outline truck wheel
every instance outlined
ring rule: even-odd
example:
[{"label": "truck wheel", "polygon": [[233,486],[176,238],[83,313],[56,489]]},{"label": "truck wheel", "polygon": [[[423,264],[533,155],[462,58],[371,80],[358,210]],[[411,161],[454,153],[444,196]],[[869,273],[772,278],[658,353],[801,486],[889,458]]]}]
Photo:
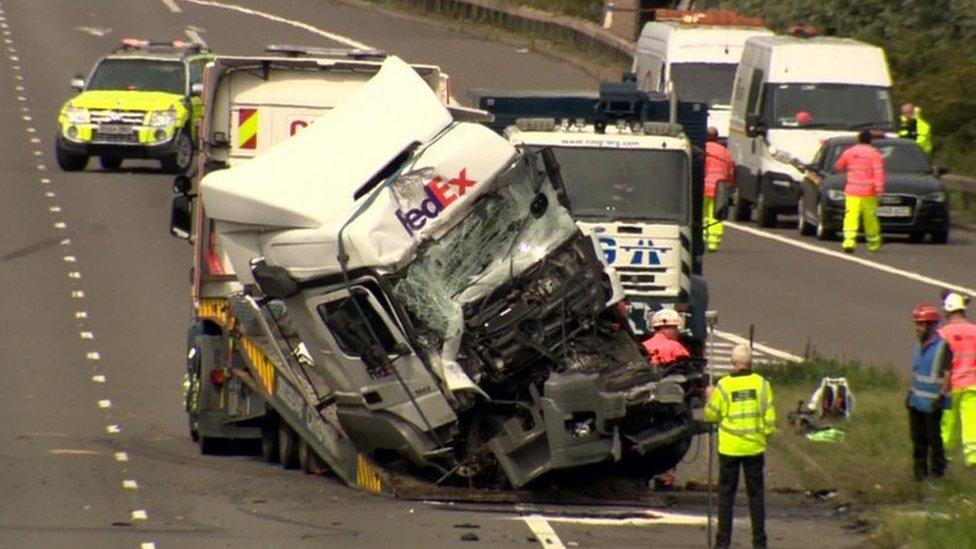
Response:
[{"label": "truck wheel", "polygon": [[817,205],[817,214],[818,222],[816,228],[816,236],[819,240],[828,241],[834,239],[834,232],[826,228],[826,223],[825,214],[822,202]]},{"label": "truck wheel", "polygon": [[684,457],[690,447],[691,443],[692,437],[687,437],[670,445],[661,447],[654,450],[645,455],[643,461],[646,465],[646,471],[651,475],[655,475],[663,473],[677,466]]},{"label": "truck wheel", "polygon": [[947,244],[949,239],[949,230],[947,229],[938,231],[931,233],[931,242],[934,244]]},{"label": "truck wheel", "polygon": [[299,469],[305,473],[310,474],[314,473],[317,467],[315,451],[310,446],[304,439],[300,439],[298,446],[298,455]]},{"label": "truck wheel", "polygon": [[279,460],[282,467],[286,469],[296,469],[299,467],[298,454],[298,446],[299,440],[296,434],[285,422],[281,421],[278,427],[278,438]]},{"label": "truck wheel", "polygon": [[803,202],[801,197],[798,207],[798,229],[801,236],[812,236],[814,233],[814,228],[811,224],[807,222],[803,208]]},{"label": "truck wheel", "polygon": [[199,442],[199,432],[197,428],[197,419],[192,415],[188,413],[188,423],[190,436],[192,441],[196,443]]},{"label": "truck wheel", "polygon": [[103,155],[99,157],[99,162],[102,168],[106,170],[118,170],[122,163],[122,158],[118,156],[110,155]]},{"label": "truck wheel", "polygon": [[226,453],[229,442],[227,439],[198,435],[198,441],[201,454],[206,455],[221,455]]},{"label": "truck wheel", "polygon": [[260,446],[262,459],[269,463],[275,463],[279,461],[278,427],[274,421],[269,420],[261,427],[261,437]]},{"label": "truck wheel", "polygon": [[750,217],[751,211],[749,204],[741,197],[740,191],[737,186],[734,195],[732,213],[732,217],[734,221],[748,221]]},{"label": "truck wheel", "polygon": [[84,155],[74,155],[65,150],[61,145],[59,137],[56,143],[56,159],[59,166],[63,171],[70,172],[83,170],[87,166],[89,158]]},{"label": "truck wheel", "polygon": [[766,206],[765,202],[764,193],[760,190],[756,206],[757,214],[757,221],[760,227],[767,228],[772,228],[776,223],[777,217],[776,213]]},{"label": "truck wheel", "polygon": [[164,171],[175,174],[181,174],[187,172],[192,165],[193,157],[193,144],[188,132],[184,129],[179,132],[175,138],[174,152],[161,160],[161,164]]}]

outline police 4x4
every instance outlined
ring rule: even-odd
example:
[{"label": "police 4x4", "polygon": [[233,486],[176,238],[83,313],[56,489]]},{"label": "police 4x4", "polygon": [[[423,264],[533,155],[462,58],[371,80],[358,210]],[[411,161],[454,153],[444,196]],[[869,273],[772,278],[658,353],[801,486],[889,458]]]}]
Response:
[{"label": "police 4x4", "polygon": [[203,45],[180,42],[154,42],[126,38],[119,49],[101,59],[95,66],[87,82],[78,74],[70,84],[80,92],[62,106],[58,119],[59,128],[56,143],[56,155],[59,166],[67,172],[86,168],[90,156],[98,156],[104,169],[118,169],[125,158],[142,158],[159,159],[164,170],[180,174],[191,166],[202,110],[199,94],[203,68],[212,56]]}]

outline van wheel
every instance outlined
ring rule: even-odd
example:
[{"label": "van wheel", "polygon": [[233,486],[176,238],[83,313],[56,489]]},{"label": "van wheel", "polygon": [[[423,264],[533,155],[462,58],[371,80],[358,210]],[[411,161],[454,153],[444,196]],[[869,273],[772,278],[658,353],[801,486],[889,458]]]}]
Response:
[{"label": "van wheel", "polygon": [[751,211],[749,204],[741,197],[740,191],[737,186],[733,196],[733,203],[731,215],[734,221],[748,221],[750,217]]},{"label": "van wheel", "polygon": [[199,435],[198,440],[201,454],[206,455],[221,455],[227,452],[229,441],[226,439]]},{"label": "van wheel", "polygon": [[765,203],[764,193],[760,190],[756,206],[757,214],[757,221],[760,227],[767,228],[773,227],[776,223],[777,217],[776,213],[767,207]]},{"label": "van wheel", "polygon": [[89,160],[89,156],[71,154],[62,147],[60,142],[60,138],[57,138],[55,149],[57,163],[62,170],[68,172],[84,170]]},{"label": "van wheel", "polygon": [[298,449],[299,439],[295,432],[283,421],[280,421],[278,427],[278,455],[281,466],[286,469],[296,469],[299,467],[298,454]]},{"label": "van wheel", "polygon": [[814,227],[808,222],[807,222],[803,208],[803,202],[801,197],[798,206],[798,229],[801,236],[812,236],[814,233]]}]

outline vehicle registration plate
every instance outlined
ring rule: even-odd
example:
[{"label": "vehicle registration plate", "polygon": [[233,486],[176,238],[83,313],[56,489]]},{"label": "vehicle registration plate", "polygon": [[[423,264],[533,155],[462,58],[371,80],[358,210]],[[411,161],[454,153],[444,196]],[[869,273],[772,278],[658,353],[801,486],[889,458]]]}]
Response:
[{"label": "vehicle registration plate", "polygon": [[100,125],[98,131],[104,134],[120,135],[132,133],[132,127],[125,125],[119,125]]},{"label": "vehicle registration plate", "polygon": [[912,214],[912,210],[911,206],[880,206],[877,210],[877,215],[880,217],[910,217]]}]

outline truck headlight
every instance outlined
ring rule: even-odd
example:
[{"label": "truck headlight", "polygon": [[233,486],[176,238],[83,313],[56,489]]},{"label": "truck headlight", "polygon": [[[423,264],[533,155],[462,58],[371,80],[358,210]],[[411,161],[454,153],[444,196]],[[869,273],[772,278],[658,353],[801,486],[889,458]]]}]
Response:
[{"label": "truck headlight", "polygon": [[924,200],[934,202],[940,203],[945,202],[947,197],[945,191],[937,191],[924,195]]},{"label": "truck headlight", "polygon": [[152,127],[166,127],[172,125],[176,122],[176,113],[174,109],[170,108],[169,110],[163,111],[155,111],[150,114],[148,125]]},{"label": "truck headlight", "polygon": [[827,195],[829,200],[839,202],[845,200],[845,194],[842,190],[834,189],[827,189]]},{"label": "truck headlight", "polygon": [[90,122],[91,118],[90,113],[87,109],[69,106],[65,112],[66,119],[72,124],[86,124]]}]

